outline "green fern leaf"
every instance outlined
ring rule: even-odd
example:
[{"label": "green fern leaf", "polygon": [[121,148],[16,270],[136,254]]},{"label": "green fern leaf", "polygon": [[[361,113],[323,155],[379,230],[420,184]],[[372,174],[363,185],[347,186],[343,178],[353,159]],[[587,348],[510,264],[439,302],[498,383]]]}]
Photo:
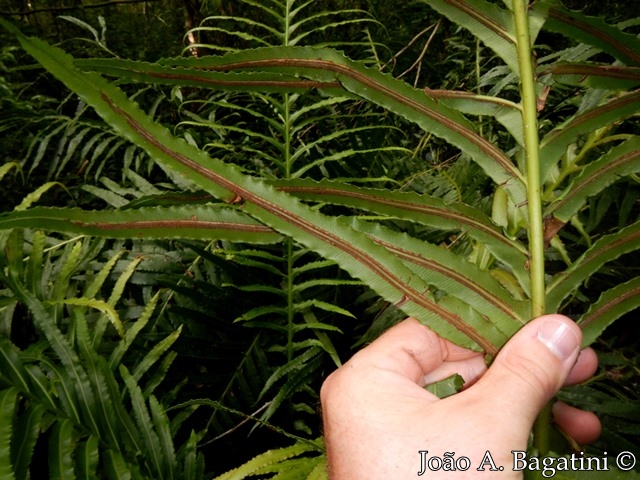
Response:
[{"label": "green fern leaf", "polygon": [[49,465],[50,479],[55,480],[75,480],[76,478],[73,457],[76,444],[76,434],[74,431],[74,426],[72,421],[68,419],[61,419],[54,424],[49,440]]},{"label": "green fern leaf", "polygon": [[137,428],[144,443],[145,448],[143,452],[145,456],[145,460],[149,462],[149,467],[158,480],[164,480],[166,472],[163,471],[162,459],[163,455],[159,437],[155,430],[145,401],[143,397],[142,392],[137,384],[135,379],[124,365],[120,365],[119,369],[130,396],[133,412]]},{"label": "green fern leaf", "polygon": [[254,473],[258,476],[266,476],[271,480],[292,480],[305,479],[318,465],[323,463],[324,459],[317,456],[315,457],[303,457],[288,459],[273,465],[266,466]]},{"label": "green fern leaf", "polygon": [[549,206],[545,212],[544,216],[553,215],[564,223],[568,222],[584,205],[588,198],[598,194],[622,177],[640,172],[640,137],[632,136],[620,145],[612,149],[604,155],[584,167],[567,188],[565,193]]},{"label": "green fern leaf", "polygon": [[[143,397],[147,398],[151,395],[164,379],[173,362],[179,354],[174,351],[169,351],[159,363],[156,369],[149,377],[144,386],[143,393]],[[187,382],[187,377],[181,382],[174,387],[172,394],[166,394],[167,401],[171,400],[176,392],[180,389],[181,386]]]},{"label": "green fern leaf", "polygon": [[162,356],[173,345],[180,335],[182,329],[182,325],[155,345],[134,368],[132,372],[133,378],[138,382],[142,377]]},{"label": "green fern leaf", "polygon": [[121,383],[119,383],[114,374],[105,374],[104,378],[109,394],[109,398],[114,399],[112,403],[114,415],[112,421],[116,423],[119,427],[119,439],[121,444],[125,446],[124,448],[130,451],[136,452],[140,452],[144,451],[144,443],[141,437],[141,433],[135,422],[130,415],[131,409],[124,402],[124,393]]},{"label": "green fern leaf", "polygon": [[35,137],[30,146],[27,154],[27,158],[31,154],[32,150],[37,146],[36,154],[32,162],[32,166],[28,173],[31,174],[39,164],[45,154],[51,140],[57,136],[60,132],[68,126],[66,118],[60,117],[49,117],[50,125],[45,131]]},{"label": "green fern leaf", "polygon": [[593,106],[583,111],[579,111],[576,115],[561,126],[551,131],[542,139],[540,155],[541,161],[541,177],[543,181],[548,180],[550,174],[561,157],[565,155],[570,145],[574,143],[579,136],[592,132],[600,128],[613,124],[636,114],[640,106],[640,91],[634,90],[614,97],[600,105]]},{"label": "green fern leaf", "polygon": [[323,456],[318,462],[318,463],[314,468],[309,474],[305,480],[329,480],[326,462],[326,458]]},{"label": "green fern leaf", "polygon": [[640,276],[619,285],[618,285],[603,293],[598,300],[591,304],[587,312],[582,315],[578,321],[583,331],[583,346],[591,345],[601,335],[604,330],[616,320],[623,315],[634,310],[640,306]]},{"label": "green fern leaf", "polygon": [[4,337],[0,337],[0,371],[4,381],[19,388],[22,392],[30,391],[29,380],[29,375],[22,362],[19,357],[17,349],[9,339]]},{"label": "green fern leaf", "polygon": [[12,443],[11,452],[12,460],[15,470],[16,479],[28,478],[29,469],[33,459],[34,449],[37,441],[42,429],[44,429],[43,423],[43,417],[45,410],[41,404],[33,403],[18,417],[18,421],[16,425],[14,439]]},{"label": "green fern leaf", "polygon": [[277,381],[293,372],[298,370],[312,359],[318,356],[319,352],[318,349],[311,348],[302,354],[297,356],[290,362],[278,368],[270,377],[265,384],[259,397],[262,398],[264,395]]},{"label": "green fern leaf", "polygon": [[28,228],[41,223],[44,229],[74,234],[80,233],[113,238],[135,238],[142,234],[148,238],[178,238],[201,239],[219,238],[233,241],[255,243],[275,243],[283,238],[271,229],[237,211],[233,211],[227,206],[218,204],[217,206],[181,206],[177,207],[94,211],[86,211],[78,209],[65,209],[36,207],[27,211],[2,214],[0,218],[0,225],[3,229],[20,228]]},{"label": "green fern leaf", "polygon": [[175,451],[170,429],[170,423],[163,408],[152,394],[149,398],[149,406],[155,431],[158,435],[159,441],[159,445],[163,453],[162,457],[164,478],[172,480],[176,477],[175,468],[177,464]]},{"label": "green fern leaf", "polygon": [[561,303],[570,293],[574,291],[588,278],[605,264],[627,253],[640,249],[640,220],[612,234],[603,236],[586,251],[568,268],[555,276],[547,288],[547,306],[554,311],[560,308]]},{"label": "green fern leaf", "polygon": [[[299,294],[310,288],[328,286],[363,286],[363,281],[344,279],[321,278],[302,282],[295,284],[293,288],[294,293]],[[297,267],[293,273],[296,276],[303,272],[311,269],[312,268],[302,270]]]},{"label": "green fern leaf", "polygon": [[53,280],[54,284],[52,293],[48,301],[58,305],[55,309],[55,317],[58,321],[62,316],[63,302],[67,295],[70,286],[71,276],[77,267],[82,255],[83,246],[82,242],[77,242],[65,246],[60,268]]},{"label": "green fern leaf", "polygon": [[128,349],[141,331],[148,323],[157,305],[160,295],[158,292],[147,302],[143,311],[136,321],[127,329],[124,336],[118,343],[112,351],[110,355],[109,362],[110,369],[114,371],[119,364]]},{"label": "green fern leaf", "polygon": [[76,449],[76,470],[79,480],[91,480],[97,478],[97,472],[99,460],[99,441],[97,437],[93,436],[89,436],[87,440],[78,443],[78,447]]},{"label": "green fern leaf", "polygon": [[199,437],[192,431],[188,441],[183,445],[178,453],[178,458],[182,459],[182,471],[181,480],[202,480],[204,473],[204,463],[203,456],[198,454],[197,447]]},{"label": "green fern leaf", "polygon": [[17,388],[11,387],[0,392],[0,474],[1,478],[11,480],[15,479],[11,455],[11,450],[12,437],[14,433],[14,429],[13,422],[19,393]]},{"label": "green fern leaf", "polygon": [[[84,424],[94,432],[99,431],[93,411],[95,400],[91,385],[86,372],[82,366],[78,356],[62,333],[50,320],[50,316],[43,305],[29,292],[23,286],[14,276],[4,278],[19,298],[25,303],[32,313],[36,326],[42,331],[65,368],[64,372],[59,370],[55,365],[48,365],[56,373],[61,381],[59,386],[60,392],[64,394],[62,399],[66,399],[70,414],[73,413],[73,417],[77,424]],[[0,279],[3,275],[0,271]]]},{"label": "green fern leaf", "polygon": [[[281,317],[285,316],[287,312],[286,308],[281,306],[263,306],[257,307],[245,313],[241,316],[234,320],[236,322],[241,321],[252,322],[256,319],[263,316],[277,315]],[[282,328],[277,325],[273,324],[272,328],[277,330]]]},{"label": "green fern leaf", "polygon": [[[314,299],[298,302],[292,305],[295,312],[300,312],[306,310],[311,307],[313,307],[329,312],[353,318],[355,318],[353,314],[345,309],[339,307],[330,303]],[[327,326],[326,329],[335,329],[335,327]]]},{"label": "green fern leaf", "polygon": [[120,336],[120,337],[124,337],[124,327],[120,318],[116,310],[108,303],[102,300],[99,300],[82,297],[83,298],[68,298],[51,302],[47,302],[53,305],[59,304],[66,305],[70,305],[93,308],[99,311],[105,315],[114,327]]},{"label": "green fern leaf", "polygon": [[45,236],[43,232],[37,231],[33,233],[32,242],[32,248],[27,267],[27,282],[30,286],[30,289],[39,300],[44,300],[45,280],[42,267],[43,261],[43,255],[45,243]]},{"label": "green fern leaf", "polygon": [[21,167],[19,162],[7,162],[0,166],[0,180],[2,180],[11,170],[15,168],[16,170],[21,171]]},{"label": "green fern leaf", "polygon": [[278,391],[269,404],[267,408],[261,417],[265,421],[269,419],[283,403],[285,401],[308,385],[309,381],[322,365],[323,358],[318,349],[310,349],[311,353],[310,358],[304,362],[299,361],[299,357],[307,357],[304,353],[300,356],[282,367],[278,373],[281,374],[286,370],[288,374],[286,382]]},{"label": "green fern leaf", "polygon": [[[112,450],[107,450],[103,456],[105,466],[104,470],[109,480],[132,480],[132,474],[127,463],[119,452]],[[138,475],[134,478],[140,478]]]},{"label": "green fern leaf", "polygon": [[91,347],[90,337],[86,320],[83,315],[76,315],[76,337],[78,345],[84,361],[84,366],[95,393],[97,420],[101,428],[99,432],[93,432],[102,436],[100,437],[113,447],[121,447],[118,435],[119,428],[115,421],[117,419],[113,406],[113,400],[110,395],[105,376],[111,376],[111,371],[109,371],[104,358],[96,354]]},{"label": "green fern leaf", "polygon": [[298,443],[292,446],[268,451],[256,457],[239,467],[217,477],[212,480],[240,480],[257,475],[265,468],[278,464],[289,459],[310,451],[313,451],[313,447],[308,444]]},{"label": "green fern leaf", "polygon": [[124,327],[117,314],[115,311],[115,306],[122,294],[128,281],[141,261],[140,257],[133,259],[126,267],[119,277],[114,286],[107,303],[116,314],[114,318],[107,312],[102,312],[106,314],[100,317],[96,323],[93,334],[93,344],[95,349],[97,350],[102,340],[103,334],[107,324],[107,319],[113,323],[115,319],[119,322],[113,325],[122,339],[125,336]]},{"label": "green fern leaf", "polygon": [[111,256],[100,271],[91,282],[87,284],[84,296],[87,298],[95,298],[98,292],[103,286],[111,271],[124,252],[125,251],[120,251]]},{"label": "green fern leaf", "polygon": [[27,392],[31,392],[34,397],[38,398],[44,407],[52,411],[56,411],[60,409],[60,402],[57,401],[55,394],[55,390],[50,387],[49,382],[50,380],[41,369],[34,365],[30,365],[24,369],[29,383],[29,387],[22,391]]},{"label": "green fern leaf", "polygon": [[65,188],[64,185],[58,182],[47,182],[39,187],[34,191],[28,194],[22,201],[19,205],[15,207],[14,211],[23,211],[27,209],[40,200],[41,196],[52,188],[56,186],[60,187]]},{"label": "green fern leaf", "polygon": [[536,5],[535,10],[541,10],[548,8],[548,18],[544,28],[555,32],[559,32],[569,37],[597,48],[608,53],[628,65],[640,66],[640,40],[634,35],[627,33],[616,27],[607,24],[600,18],[587,16],[581,13],[569,10],[559,3],[553,2],[551,6],[546,2]]}]

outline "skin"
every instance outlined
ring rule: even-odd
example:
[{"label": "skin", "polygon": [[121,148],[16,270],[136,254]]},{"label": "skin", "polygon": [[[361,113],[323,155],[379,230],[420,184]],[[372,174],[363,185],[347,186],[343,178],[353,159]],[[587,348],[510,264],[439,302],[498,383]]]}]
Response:
[{"label": "skin", "polygon": [[[548,315],[536,319],[526,325],[505,345],[488,370],[482,354],[459,347],[443,339],[415,320],[410,318],[393,327],[327,378],[321,391],[325,437],[330,478],[338,480],[418,478],[421,462],[419,451],[428,450],[427,458],[433,456],[443,457],[445,452],[455,452],[455,457],[468,456],[472,467],[465,471],[428,471],[423,478],[436,479],[484,478],[522,479],[522,472],[514,472],[512,450],[526,450],[531,429],[538,413],[562,386],[580,382],[592,376],[597,367],[597,357],[591,348],[580,351],[581,331],[574,322],[562,315]],[[596,415],[557,402],[552,409],[555,423],[578,443],[589,443],[599,436],[601,428]],[[448,376],[458,372],[465,380],[464,391],[440,400],[424,389],[424,385]],[[496,466],[504,466],[504,471],[477,471],[488,449]]]}]

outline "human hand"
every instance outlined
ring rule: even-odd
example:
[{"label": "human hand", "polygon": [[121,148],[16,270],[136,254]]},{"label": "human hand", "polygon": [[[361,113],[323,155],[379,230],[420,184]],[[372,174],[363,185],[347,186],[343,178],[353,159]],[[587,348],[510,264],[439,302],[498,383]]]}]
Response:
[{"label": "human hand", "polygon": [[[411,317],[390,329],[370,345],[356,354],[325,381],[321,391],[325,437],[330,478],[338,480],[376,479],[395,480],[418,478],[424,455],[441,457],[452,451],[455,458],[468,457],[471,467],[466,471],[429,471],[425,478],[459,479],[464,478],[522,478],[522,472],[513,471],[513,450],[526,450],[530,432],[538,413],[562,386],[580,382],[591,376],[597,367],[597,357],[591,348],[580,351],[581,330],[572,320],[560,315],[546,315],[530,322],[508,341],[487,371],[482,354],[459,347],[443,339]],[[596,415],[557,402],[552,409],[555,423],[578,443],[589,443],[599,436],[601,427]],[[455,372],[465,379],[464,390],[441,400],[424,389],[424,385],[447,377]],[[504,466],[503,471],[491,471],[488,462],[484,472],[477,472],[488,450],[496,467]]]}]

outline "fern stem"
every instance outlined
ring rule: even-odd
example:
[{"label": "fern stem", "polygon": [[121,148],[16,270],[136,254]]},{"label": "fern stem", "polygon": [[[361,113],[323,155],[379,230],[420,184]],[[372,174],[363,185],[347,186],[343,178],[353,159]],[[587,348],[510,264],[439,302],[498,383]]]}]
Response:
[{"label": "fern stem", "polygon": [[[529,216],[528,231],[530,258],[531,300],[531,318],[545,314],[544,251],[542,205],[539,152],[538,117],[536,99],[535,82],[531,42],[528,19],[528,0],[513,0],[513,11],[515,20],[518,58],[520,72],[521,92],[525,140],[525,155],[527,186],[528,216]],[[549,448],[550,408],[548,404],[538,416],[534,429],[534,445],[538,451],[539,455],[547,455]]]},{"label": "fern stem", "polygon": [[290,237],[286,239],[287,257],[287,326],[288,324],[287,333],[287,364],[293,360],[293,341],[295,324],[294,323],[295,316],[294,307],[294,290],[293,273],[294,251],[293,241]]},{"label": "fern stem", "polygon": [[[286,350],[288,363],[293,360],[293,353],[294,321],[295,319],[293,291],[294,287],[293,274],[294,251],[293,240],[290,238],[286,238],[286,264],[287,271],[286,275],[287,313],[287,345]],[[285,154],[284,163],[285,167],[284,178],[290,180],[292,173],[291,134],[291,99],[290,94],[285,93],[283,97],[284,110],[283,114],[284,156]],[[291,6],[287,3],[287,10]],[[290,13],[287,11],[287,20]],[[286,31],[288,36],[288,26]]]},{"label": "fern stem", "polygon": [[289,46],[290,39],[291,17],[291,12],[294,0],[287,0],[286,3],[284,19],[285,19],[284,30],[283,46]]},{"label": "fern stem", "polygon": [[532,296],[532,316],[536,317],[545,313],[544,254],[543,226],[542,211],[538,125],[534,71],[533,67],[531,43],[529,32],[526,0],[514,0],[513,4],[516,26],[522,100],[525,140],[525,154],[529,226],[528,231],[530,255],[530,272]]}]

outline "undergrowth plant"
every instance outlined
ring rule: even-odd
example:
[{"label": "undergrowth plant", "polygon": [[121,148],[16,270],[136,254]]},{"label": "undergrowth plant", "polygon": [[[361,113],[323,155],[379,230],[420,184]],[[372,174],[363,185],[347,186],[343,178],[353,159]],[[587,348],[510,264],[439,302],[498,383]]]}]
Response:
[{"label": "undergrowth plant", "polygon": [[[177,354],[170,349],[180,334],[180,328],[154,342],[147,337],[161,293],[148,297],[146,307],[129,312],[121,304],[126,301],[126,287],[142,258],[129,255],[125,249],[115,250],[107,261],[103,261],[104,240],[80,237],[63,241],[38,231],[26,237],[18,228],[2,238],[3,252],[0,280],[5,288],[0,292],[3,309],[0,346],[0,384],[2,436],[3,445],[0,466],[3,478],[96,478],[98,467],[109,478],[201,478],[204,467],[203,456],[196,450],[201,432],[192,429],[181,435],[180,428],[193,411],[188,406],[170,420],[167,413],[171,397],[165,394],[161,400],[154,394]],[[11,331],[26,328],[19,309],[27,307],[40,338],[20,347],[27,335]],[[91,277],[87,282],[77,277],[79,272]],[[46,461],[39,460],[43,452],[48,452]]]},{"label": "undergrowth plant", "polygon": [[[38,39],[28,38],[6,23],[28,53],[98,113],[123,139],[143,150],[186,188],[180,195],[149,191],[135,200],[112,209],[93,210],[33,207],[0,215],[1,230],[26,228],[110,238],[183,239],[283,246],[284,267],[274,269],[266,249],[238,255],[262,262],[262,268],[282,277],[282,286],[251,284],[244,291],[270,291],[283,301],[242,313],[240,320],[258,327],[280,331],[286,335],[286,363],[267,380],[263,394],[276,385],[284,386],[267,407],[267,417],[293,391],[302,391],[319,352],[337,357],[326,331],[338,328],[317,318],[323,311],[350,315],[334,303],[313,297],[318,287],[365,285],[387,302],[389,311],[412,315],[449,340],[494,357],[507,340],[530,319],[547,312],[570,312],[583,329],[585,346],[593,343],[610,324],[640,305],[640,277],[632,273],[617,286],[586,296],[591,280],[605,274],[611,262],[628,258],[640,248],[640,222],[632,211],[601,231],[588,228],[594,201],[622,182],[633,181],[640,167],[640,146],[634,120],[640,110],[640,40],[625,31],[632,23],[615,26],[570,10],[553,1],[505,1],[503,5],[476,0],[423,2],[468,31],[494,55],[488,71],[479,72],[474,93],[416,87],[384,71],[385,65],[374,60],[353,60],[334,48],[301,46],[305,22],[294,20],[310,4],[274,0],[271,7],[247,0],[269,18],[282,20],[279,31],[266,20],[235,19],[239,24],[270,32],[268,37],[226,28],[222,31],[257,44],[218,56],[174,58],[148,63],[116,59],[76,59]],[[384,139],[394,138],[393,121],[409,122],[424,133],[438,137],[460,152],[460,162],[473,162],[490,181],[490,208],[401,189],[389,178],[336,175],[331,166],[364,154],[377,158],[409,157],[403,145],[380,145],[374,150],[356,139],[380,128],[368,120],[387,117]],[[300,439],[293,447],[269,451],[219,479],[278,474],[280,478],[322,478],[321,442]],[[185,121],[172,132],[143,111],[122,89],[125,84],[166,85],[199,93],[182,104]],[[549,417],[545,410],[536,424],[531,452],[549,455]],[[537,54],[536,41],[547,35],[565,37],[566,48]],[[338,265],[343,273],[335,280],[323,274],[305,283],[302,274]],[[200,142],[198,132],[210,128],[217,140]],[[477,129],[473,118],[491,119],[491,129]],[[4,269],[6,281],[13,291],[20,289]],[[21,299],[32,310],[39,308],[24,295]],[[435,244],[433,232],[446,232]]]}]

